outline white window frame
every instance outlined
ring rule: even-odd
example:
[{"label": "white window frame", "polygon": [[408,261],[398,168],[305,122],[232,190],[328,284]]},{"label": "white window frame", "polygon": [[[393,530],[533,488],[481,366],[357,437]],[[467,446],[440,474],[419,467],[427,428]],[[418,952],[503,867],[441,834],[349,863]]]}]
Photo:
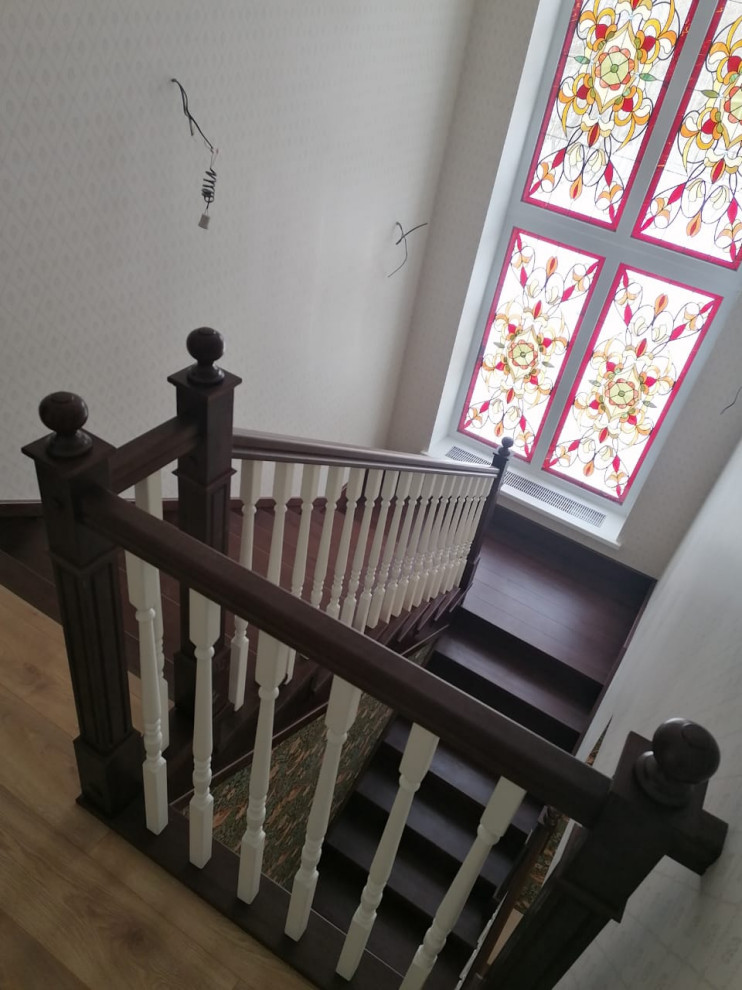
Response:
[{"label": "white window frame", "polygon": [[[618,224],[614,232],[521,200],[573,8],[575,0],[540,0],[509,127],[462,314],[460,330],[469,343],[455,351],[434,434],[438,438],[430,452],[443,456],[454,446],[489,461],[494,448],[457,429],[513,227],[517,227],[606,258],[587,305],[530,463],[512,457],[510,472],[545,489],[596,510],[606,518],[598,528],[539,500],[521,497],[512,484],[504,495],[537,515],[543,513],[610,544],[620,546],[620,532],[634,505],[717,337],[730,316],[739,294],[739,272],[630,236],[682,99],[717,5],[699,2]],[[543,462],[619,264],[624,263],[722,296],[722,303],[623,502],[619,504],[542,469]],[[543,38],[550,38],[545,59]]]}]

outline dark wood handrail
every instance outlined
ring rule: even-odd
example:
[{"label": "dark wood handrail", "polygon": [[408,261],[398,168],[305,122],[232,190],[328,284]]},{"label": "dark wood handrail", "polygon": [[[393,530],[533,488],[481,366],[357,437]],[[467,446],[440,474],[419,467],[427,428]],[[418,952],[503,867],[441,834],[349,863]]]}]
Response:
[{"label": "dark wood handrail", "polygon": [[609,791],[610,779],[533,733],[390,650],[378,644],[172,526],[154,518],[109,491],[94,487],[80,500],[84,524],[295,649],[441,737],[450,746],[487,773],[502,774],[587,827],[597,820]]},{"label": "dark wood handrail", "polygon": [[184,423],[177,416],[135,438],[113,451],[110,458],[111,486],[114,491],[121,492],[170,463],[187,454],[195,447],[198,439],[198,429],[196,423]]},{"label": "dark wood handrail", "polygon": [[239,459],[260,460],[368,468],[372,467],[415,472],[434,472],[442,474],[498,476],[498,470],[489,465],[463,463],[433,458],[423,454],[413,454],[382,449],[361,447],[260,432],[235,429],[233,435],[233,456]]}]

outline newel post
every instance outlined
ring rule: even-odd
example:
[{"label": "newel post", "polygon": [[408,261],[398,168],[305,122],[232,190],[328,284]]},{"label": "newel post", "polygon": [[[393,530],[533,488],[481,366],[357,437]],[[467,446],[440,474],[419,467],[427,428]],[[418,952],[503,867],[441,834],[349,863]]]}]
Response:
[{"label": "newel post", "polygon": [[469,588],[476,570],[485,536],[490,526],[494,513],[500,488],[503,482],[511,454],[511,450],[514,440],[509,437],[503,437],[501,445],[493,455],[492,467],[498,470],[498,475],[494,480],[479,519],[460,584],[461,588],[465,590]]},{"label": "newel post", "polygon": [[109,817],[123,808],[141,791],[144,753],[141,736],[132,728],[122,620],[117,547],[92,531],[80,520],[79,499],[93,486],[109,485],[109,456],[114,447],[82,429],[89,415],[85,402],[73,393],[59,392],[47,396],[40,404],[40,418],[52,434],[23,448],[23,452],[35,462],[63,627],[80,733],[73,744],[84,798]]},{"label": "newel post", "polygon": [[[224,342],[220,333],[204,326],[193,331],[187,337],[187,350],[197,363],[167,378],[175,386],[178,419],[198,426],[199,440],[195,448],[178,462],[178,524],[183,531],[225,554],[228,548],[232,447],[234,389],[242,380],[214,365],[224,354]],[[195,696],[196,664],[194,648],[189,636],[189,589],[181,586],[180,603],[180,631],[181,647],[174,657],[174,697],[176,705],[186,713],[193,713]],[[229,650],[224,641],[224,619],[222,614],[220,636],[214,645],[213,676],[214,711],[218,711],[227,702]]]},{"label": "newel post", "polygon": [[636,734],[629,734],[603,810],[591,828],[575,828],[564,854],[537,897],[481,983],[481,988],[522,987],[531,990],[551,990],[610,920],[620,922],[629,897],[665,854],[700,875],[720,856],[728,825],[702,809],[707,782],[719,765],[719,748],[705,728],[683,718],[668,719],[655,733],[651,743]]}]

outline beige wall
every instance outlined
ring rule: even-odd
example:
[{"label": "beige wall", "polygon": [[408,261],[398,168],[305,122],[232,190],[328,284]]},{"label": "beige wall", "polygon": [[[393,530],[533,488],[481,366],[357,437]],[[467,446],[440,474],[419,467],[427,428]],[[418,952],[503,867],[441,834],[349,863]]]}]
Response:
[{"label": "beige wall", "polygon": [[664,861],[632,897],[622,926],[611,924],[559,985],[559,990],[635,990],[737,990],[742,972],[742,751],[742,611],[739,600],[742,580],[742,523],[740,519],[740,492],[742,488],[742,443],[737,449],[657,587],[620,668],[598,712],[579,755],[586,756],[603,728],[611,721],[596,764],[604,773],[613,773],[626,734],[632,729],[649,737],[663,720],[676,716],[690,717],[713,731],[722,751],[721,768],[709,785],[705,808],[728,822],[731,827],[722,857],[702,878],[669,861]]},{"label": "beige wall", "polygon": [[[414,234],[408,266],[391,280],[385,276],[403,256],[393,244],[395,220],[409,226],[429,220],[467,34],[471,0],[247,0],[237,3],[184,0],[64,0],[2,0],[0,17],[0,322],[3,428],[0,432],[0,499],[34,498],[33,474],[18,447],[39,435],[38,400],[58,388],[79,391],[89,401],[91,430],[118,443],[174,414],[173,393],[164,378],[187,363],[183,340],[192,327],[212,324],[228,338],[225,365],[245,378],[236,398],[238,425],[372,445],[382,443],[387,431],[427,229]],[[210,160],[200,140],[191,139],[172,75],[184,82],[195,118],[219,149],[217,191],[209,232],[198,229],[201,177]]]}]

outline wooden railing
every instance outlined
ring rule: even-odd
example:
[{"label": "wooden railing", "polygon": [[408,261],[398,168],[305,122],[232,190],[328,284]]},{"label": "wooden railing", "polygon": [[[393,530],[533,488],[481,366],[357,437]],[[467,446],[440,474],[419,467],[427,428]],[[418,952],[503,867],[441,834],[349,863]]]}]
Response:
[{"label": "wooden railing", "polygon": [[[321,986],[330,986],[337,972],[356,987],[422,988],[493,844],[499,840],[527,791],[572,818],[581,827],[554,875],[491,969],[473,967],[475,985],[550,989],[607,919],[619,917],[628,895],[664,854],[700,873],[720,855],[726,826],[702,809],[705,782],[717,767],[718,749],[706,730],[680,719],[661,728],[651,743],[632,734],[612,780],[362,634],[371,614],[399,601],[396,550],[401,542],[420,566],[413,570],[403,600],[411,605],[452,586],[474,556],[486,503],[465,481],[498,478],[498,472],[462,470],[400,454],[380,463],[376,453],[297,442],[292,462],[288,442],[257,434],[237,438],[235,452],[249,464],[267,461],[276,465],[271,489],[279,520],[291,495],[286,464],[304,464],[298,494],[307,505],[323,483],[328,504],[346,487],[338,559],[353,556],[348,579],[329,578],[325,612],[312,584],[308,602],[300,597],[309,579],[299,551],[288,589],[278,586],[279,544],[271,545],[267,579],[224,555],[232,459],[231,395],[238,380],[213,366],[222,353],[217,335],[201,330],[188,339],[197,364],[171,377],[178,393],[178,417],[118,450],[83,431],[88,410],[78,397],[58,392],[41,403],[42,419],[53,434],[24,448],[36,462],[81,730],[75,745],[84,805]],[[485,772],[500,776],[465,859],[405,975],[364,952],[412,799],[440,740]],[[311,911],[340,749],[363,690],[408,718],[414,725],[400,765],[400,787],[348,933],[340,934]],[[327,741],[298,872],[289,896],[261,875],[275,702],[295,652],[335,675],[326,716]],[[239,859],[212,840],[212,733],[217,679],[228,683],[233,706],[240,703],[246,625],[258,636],[255,672],[260,697],[247,812]],[[181,581],[183,640],[176,662],[176,704],[192,713],[192,795],[188,822],[169,808],[162,630],[158,623],[158,571]],[[117,570],[119,547],[129,554],[129,593],[140,628],[143,737],[131,725]],[[174,456],[178,457],[180,530],[159,518],[157,482],[146,480]],[[253,466],[241,478],[247,522],[260,493]],[[231,648],[224,643],[223,610],[239,618]],[[136,483],[136,506],[115,493]],[[344,534],[358,525],[354,554]]]}]

